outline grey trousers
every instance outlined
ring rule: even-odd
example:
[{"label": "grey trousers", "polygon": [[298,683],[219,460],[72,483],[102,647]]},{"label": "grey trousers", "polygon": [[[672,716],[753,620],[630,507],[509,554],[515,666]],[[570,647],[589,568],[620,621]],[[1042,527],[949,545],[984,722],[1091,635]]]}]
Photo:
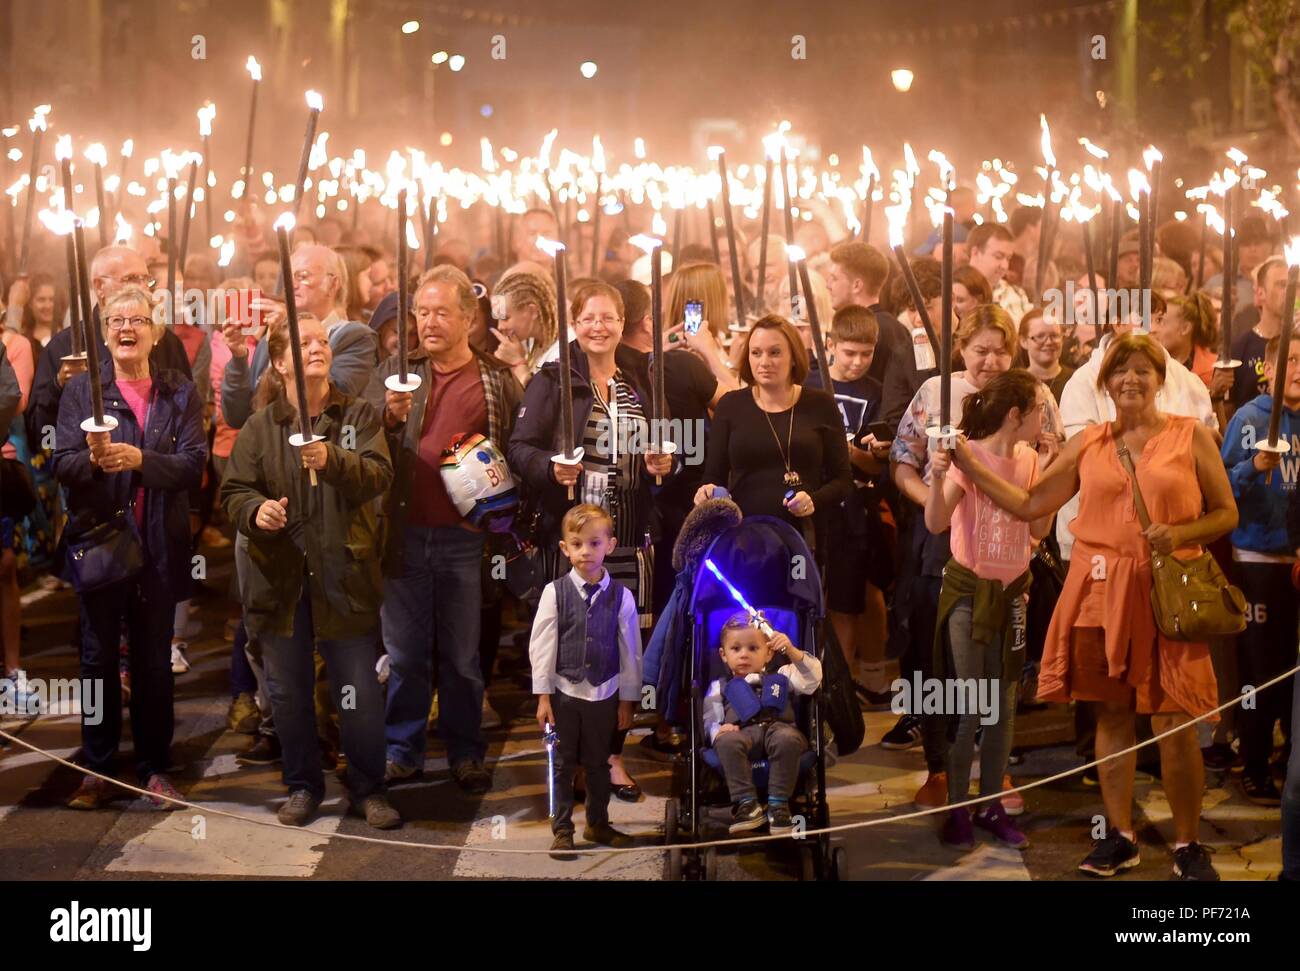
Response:
[{"label": "grey trousers", "polygon": [[[971,640],[972,602],[968,597],[958,602],[948,617],[948,636],[952,677],[964,681],[985,681],[980,696],[997,701],[997,721],[984,726],[980,751],[980,796],[991,796],[1000,792],[1013,740],[1017,685],[1015,679],[1002,678],[1002,644],[978,645]],[[957,803],[968,799],[976,730],[980,726],[981,714],[969,711],[959,715],[953,712],[957,722],[956,736],[947,753],[946,764],[949,803]]]},{"label": "grey trousers", "polygon": [[765,724],[754,724],[735,731],[718,734],[713,743],[723,768],[730,797],[734,804],[756,797],[752,773],[751,758],[755,750],[765,755],[769,761],[768,798],[786,801],[790,799],[797,780],[800,756],[809,746],[802,733],[791,723],[775,721]]}]

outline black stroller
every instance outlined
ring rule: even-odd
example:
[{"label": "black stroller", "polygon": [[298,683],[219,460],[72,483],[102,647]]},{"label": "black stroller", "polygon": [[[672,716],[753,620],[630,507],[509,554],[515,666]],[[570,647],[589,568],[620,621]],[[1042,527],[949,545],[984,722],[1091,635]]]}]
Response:
[{"label": "black stroller", "polygon": [[[716,648],[723,623],[742,608],[738,594],[799,647],[821,659],[823,652],[818,634],[823,613],[821,582],[813,557],[799,532],[775,517],[754,516],[721,531],[696,561],[689,603],[689,643],[679,676],[688,710],[688,750],[674,765],[672,793],[665,810],[665,844],[726,838],[727,826],[716,822],[714,807],[731,805],[717,754],[707,744],[703,727],[703,697],[711,682],[726,672]],[[801,758],[798,781],[791,802],[791,812],[804,818],[806,829],[822,829],[830,824],[825,792],[825,752],[827,741],[821,708],[822,690],[811,696],[800,696],[795,703],[796,723],[811,745]],[[798,853],[802,879],[837,879],[846,869],[845,849],[823,836],[791,839]],[[719,847],[669,851],[668,874],[670,879],[715,879]],[[768,764],[763,758],[753,763],[754,779],[761,799],[766,797]],[[773,841],[774,846],[786,847],[786,841]]]}]

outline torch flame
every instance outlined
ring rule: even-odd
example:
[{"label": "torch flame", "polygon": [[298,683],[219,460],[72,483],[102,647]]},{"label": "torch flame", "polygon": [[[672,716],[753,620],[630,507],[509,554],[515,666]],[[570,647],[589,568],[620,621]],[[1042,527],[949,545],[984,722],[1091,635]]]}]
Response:
[{"label": "torch flame", "polygon": [[778,161],[781,159],[783,150],[785,143],[785,136],[783,131],[779,130],[769,134],[762,139],[764,145],[765,157],[774,161]]},{"label": "torch flame", "polygon": [[1097,159],[1104,160],[1109,157],[1109,153],[1085,137],[1080,137],[1078,140],[1079,144],[1090,154]]},{"label": "torch flame", "polygon": [[543,140],[539,154],[539,159],[542,169],[550,169],[550,153],[556,137],[558,133],[558,128],[553,128],[547,134]]},{"label": "torch flame", "polygon": [[1131,195],[1135,200],[1139,198],[1142,192],[1150,193],[1150,186],[1145,176],[1140,170],[1134,169],[1130,169],[1128,173],[1128,179]]},{"label": "torch flame", "polygon": [[1294,268],[1300,265],[1300,236],[1293,236],[1289,243],[1284,244],[1284,254],[1288,267]]},{"label": "torch flame", "polygon": [[105,146],[101,143],[93,143],[85,149],[84,156],[91,163],[102,167],[107,165],[107,156]]},{"label": "torch flame", "polygon": [[227,267],[233,258],[235,250],[235,241],[233,238],[222,243],[220,249],[220,255],[218,261],[219,267]]},{"label": "torch flame", "polygon": [[928,156],[929,160],[935,162],[939,169],[940,173],[940,180],[945,190],[951,191],[952,185],[952,177],[955,170],[944,154],[936,149],[932,149]]},{"label": "torch flame", "polygon": [[408,215],[404,220],[407,245],[410,250],[418,250],[420,247],[420,242],[414,226]]},{"label": "torch flame", "polygon": [[897,247],[902,245],[904,241],[904,230],[907,218],[908,206],[901,203],[895,206],[885,207],[889,228],[889,241],[891,247]]},{"label": "torch flame", "polygon": [[134,149],[134,144],[133,139],[127,138],[122,144],[120,152],[121,156],[128,159],[132,157]]},{"label": "torch flame", "polygon": [[215,117],[216,109],[215,105],[209,103],[197,110],[197,115],[199,122],[199,132],[201,137],[207,137],[211,135],[212,127],[212,123]]},{"label": "torch flame", "polygon": [[480,138],[481,154],[481,166],[485,172],[495,172],[497,168],[490,139],[485,136]]},{"label": "torch flame", "polygon": [[323,100],[321,95],[317,92],[313,90],[308,90],[305,95],[306,102],[311,110],[319,112],[323,109]]},{"label": "torch flame", "polygon": [[45,117],[51,109],[50,104],[38,105],[34,110],[34,114],[28,123],[29,128],[33,133],[39,130],[44,132],[47,128]]},{"label": "torch flame", "polygon": [[1235,165],[1239,167],[1247,160],[1248,156],[1237,148],[1233,147],[1228,150],[1225,154],[1232,160]]},{"label": "torch flame", "polygon": [[1050,130],[1045,115],[1040,113],[1041,143],[1041,149],[1042,155],[1048,167],[1054,169],[1056,166],[1056,158],[1052,149]]},{"label": "torch flame", "polygon": [[258,62],[254,56],[249,55],[245,67],[253,80],[258,83],[262,79],[261,68]]},{"label": "torch flame", "polygon": [[593,143],[592,166],[595,171],[603,174],[606,170],[606,159],[602,144],[598,134],[593,137]]},{"label": "torch flame", "polygon": [[1154,162],[1163,160],[1163,154],[1153,145],[1149,145],[1142,153],[1145,165],[1148,172],[1152,171]]},{"label": "torch flame", "polygon": [[639,160],[644,160],[646,156],[646,152],[644,139],[640,137],[636,137],[634,140],[634,156]]},{"label": "torch flame", "polygon": [[663,245],[663,240],[646,234],[638,234],[629,238],[628,242],[640,248],[648,254],[651,254],[655,248]]},{"label": "torch flame", "polygon": [[904,142],[905,165],[906,171],[909,177],[909,183],[914,185],[916,176],[920,175],[920,168],[909,142]]},{"label": "torch flame", "polygon": [[787,244],[785,248],[787,257],[791,262],[801,262],[806,260],[806,251],[801,247],[794,244]]},{"label": "torch flame", "polygon": [[283,229],[287,232],[291,232],[295,225],[296,220],[291,212],[286,211],[279,216],[275,221],[272,228],[277,231]]},{"label": "torch flame", "polygon": [[61,161],[65,159],[70,159],[72,155],[72,140],[70,134],[63,134],[57,140],[55,150],[55,156],[57,160]]},{"label": "torch flame", "polygon": [[565,247],[562,242],[539,236],[536,241],[536,247],[546,253],[554,259],[559,252],[564,251]]},{"label": "torch flame", "polygon": [[873,177],[878,183],[880,179],[880,172],[874,161],[871,150],[868,146],[863,145],[863,157],[864,173],[868,178]]},{"label": "torch flame", "polygon": [[116,230],[115,241],[115,245],[126,244],[131,238],[133,231],[131,226],[119,211],[115,216]]},{"label": "torch flame", "polygon": [[65,236],[73,231],[75,224],[75,216],[70,210],[64,209],[55,212],[44,208],[39,213],[38,217],[43,225],[51,232],[60,236]]}]

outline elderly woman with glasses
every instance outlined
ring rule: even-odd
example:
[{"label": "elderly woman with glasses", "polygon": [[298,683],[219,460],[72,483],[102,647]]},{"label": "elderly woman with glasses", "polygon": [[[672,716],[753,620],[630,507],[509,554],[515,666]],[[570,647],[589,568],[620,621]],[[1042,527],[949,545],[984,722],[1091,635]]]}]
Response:
[{"label": "elderly woman with glasses", "polygon": [[[172,808],[167,798],[180,798],[167,776],[173,730],[173,682],[169,653],[175,604],[188,595],[191,572],[188,492],[200,485],[207,457],[201,402],[191,381],[178,371],[158,366],[150,357],[166,328],[153,322],[151,294],[136,286],[116,290],[101,306],[108,346],[100,367],[104,416],[117,422],[112,431],[83,431],[82,423],[93,416],[90,376],[73,376],[60,400],[53,467],[67,497],[67,575],[81,596],[81,678],[103,685],[102,710],[82,719],[83,765],[101,774],[112,776],[121,734],[121,693],[118,671],[120,637],[125,628],[132,679],[130,710],[136,773],[158,808]],[[108,782],[87,775],[69,804],[72,808],[96,810],[118,794]]]},{"label": "elderly woman with glasses", "polygon": [[[583,450],[580,464],[566,465],[551,461],[561,450],[561,390],[558,360],[542,366],[527,387],[508,450],[508,463],[539,499],[542,513],[536,539],[552,578],[568,572],[570,564],[558,555],[561,520],[571,504],[567,491],[574,486],[576,501],[598,505],[613,517],[616,547],[603,562],[610,575],[634,593],[643,628],[651,627],[652,543],[657,536],[658,519],[651,491],[654,476],[668,476],[674,467],[671,455],[649,451],[650,379],[647,356],[620,343],[624,326],[624,305],[619,291],[606,283],[592,283],[579,287],[570,305],[576,339],[571,343],[572,442]],[[623,730],[615,740],[610,761],[612,792],[621,799],[637,801],[641,790],[622,768]]]}]

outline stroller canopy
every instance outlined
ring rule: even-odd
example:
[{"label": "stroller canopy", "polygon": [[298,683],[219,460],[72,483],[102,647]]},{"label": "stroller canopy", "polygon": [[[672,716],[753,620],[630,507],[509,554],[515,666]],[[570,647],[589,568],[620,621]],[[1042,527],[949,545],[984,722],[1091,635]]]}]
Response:
[{"label": "stroller canopy", "polygon": [[711,614],[742,609],[727,589],[705,565],[704,559],[710,560],[755,609],[772,608],[801,614],[812,619],[819,619],[823,616],[821,581],[815,560],[799,532],[783,520],[766,516],[753,516],[717,535],[697,567],[690,607],[691,613],[698,618]]}]

